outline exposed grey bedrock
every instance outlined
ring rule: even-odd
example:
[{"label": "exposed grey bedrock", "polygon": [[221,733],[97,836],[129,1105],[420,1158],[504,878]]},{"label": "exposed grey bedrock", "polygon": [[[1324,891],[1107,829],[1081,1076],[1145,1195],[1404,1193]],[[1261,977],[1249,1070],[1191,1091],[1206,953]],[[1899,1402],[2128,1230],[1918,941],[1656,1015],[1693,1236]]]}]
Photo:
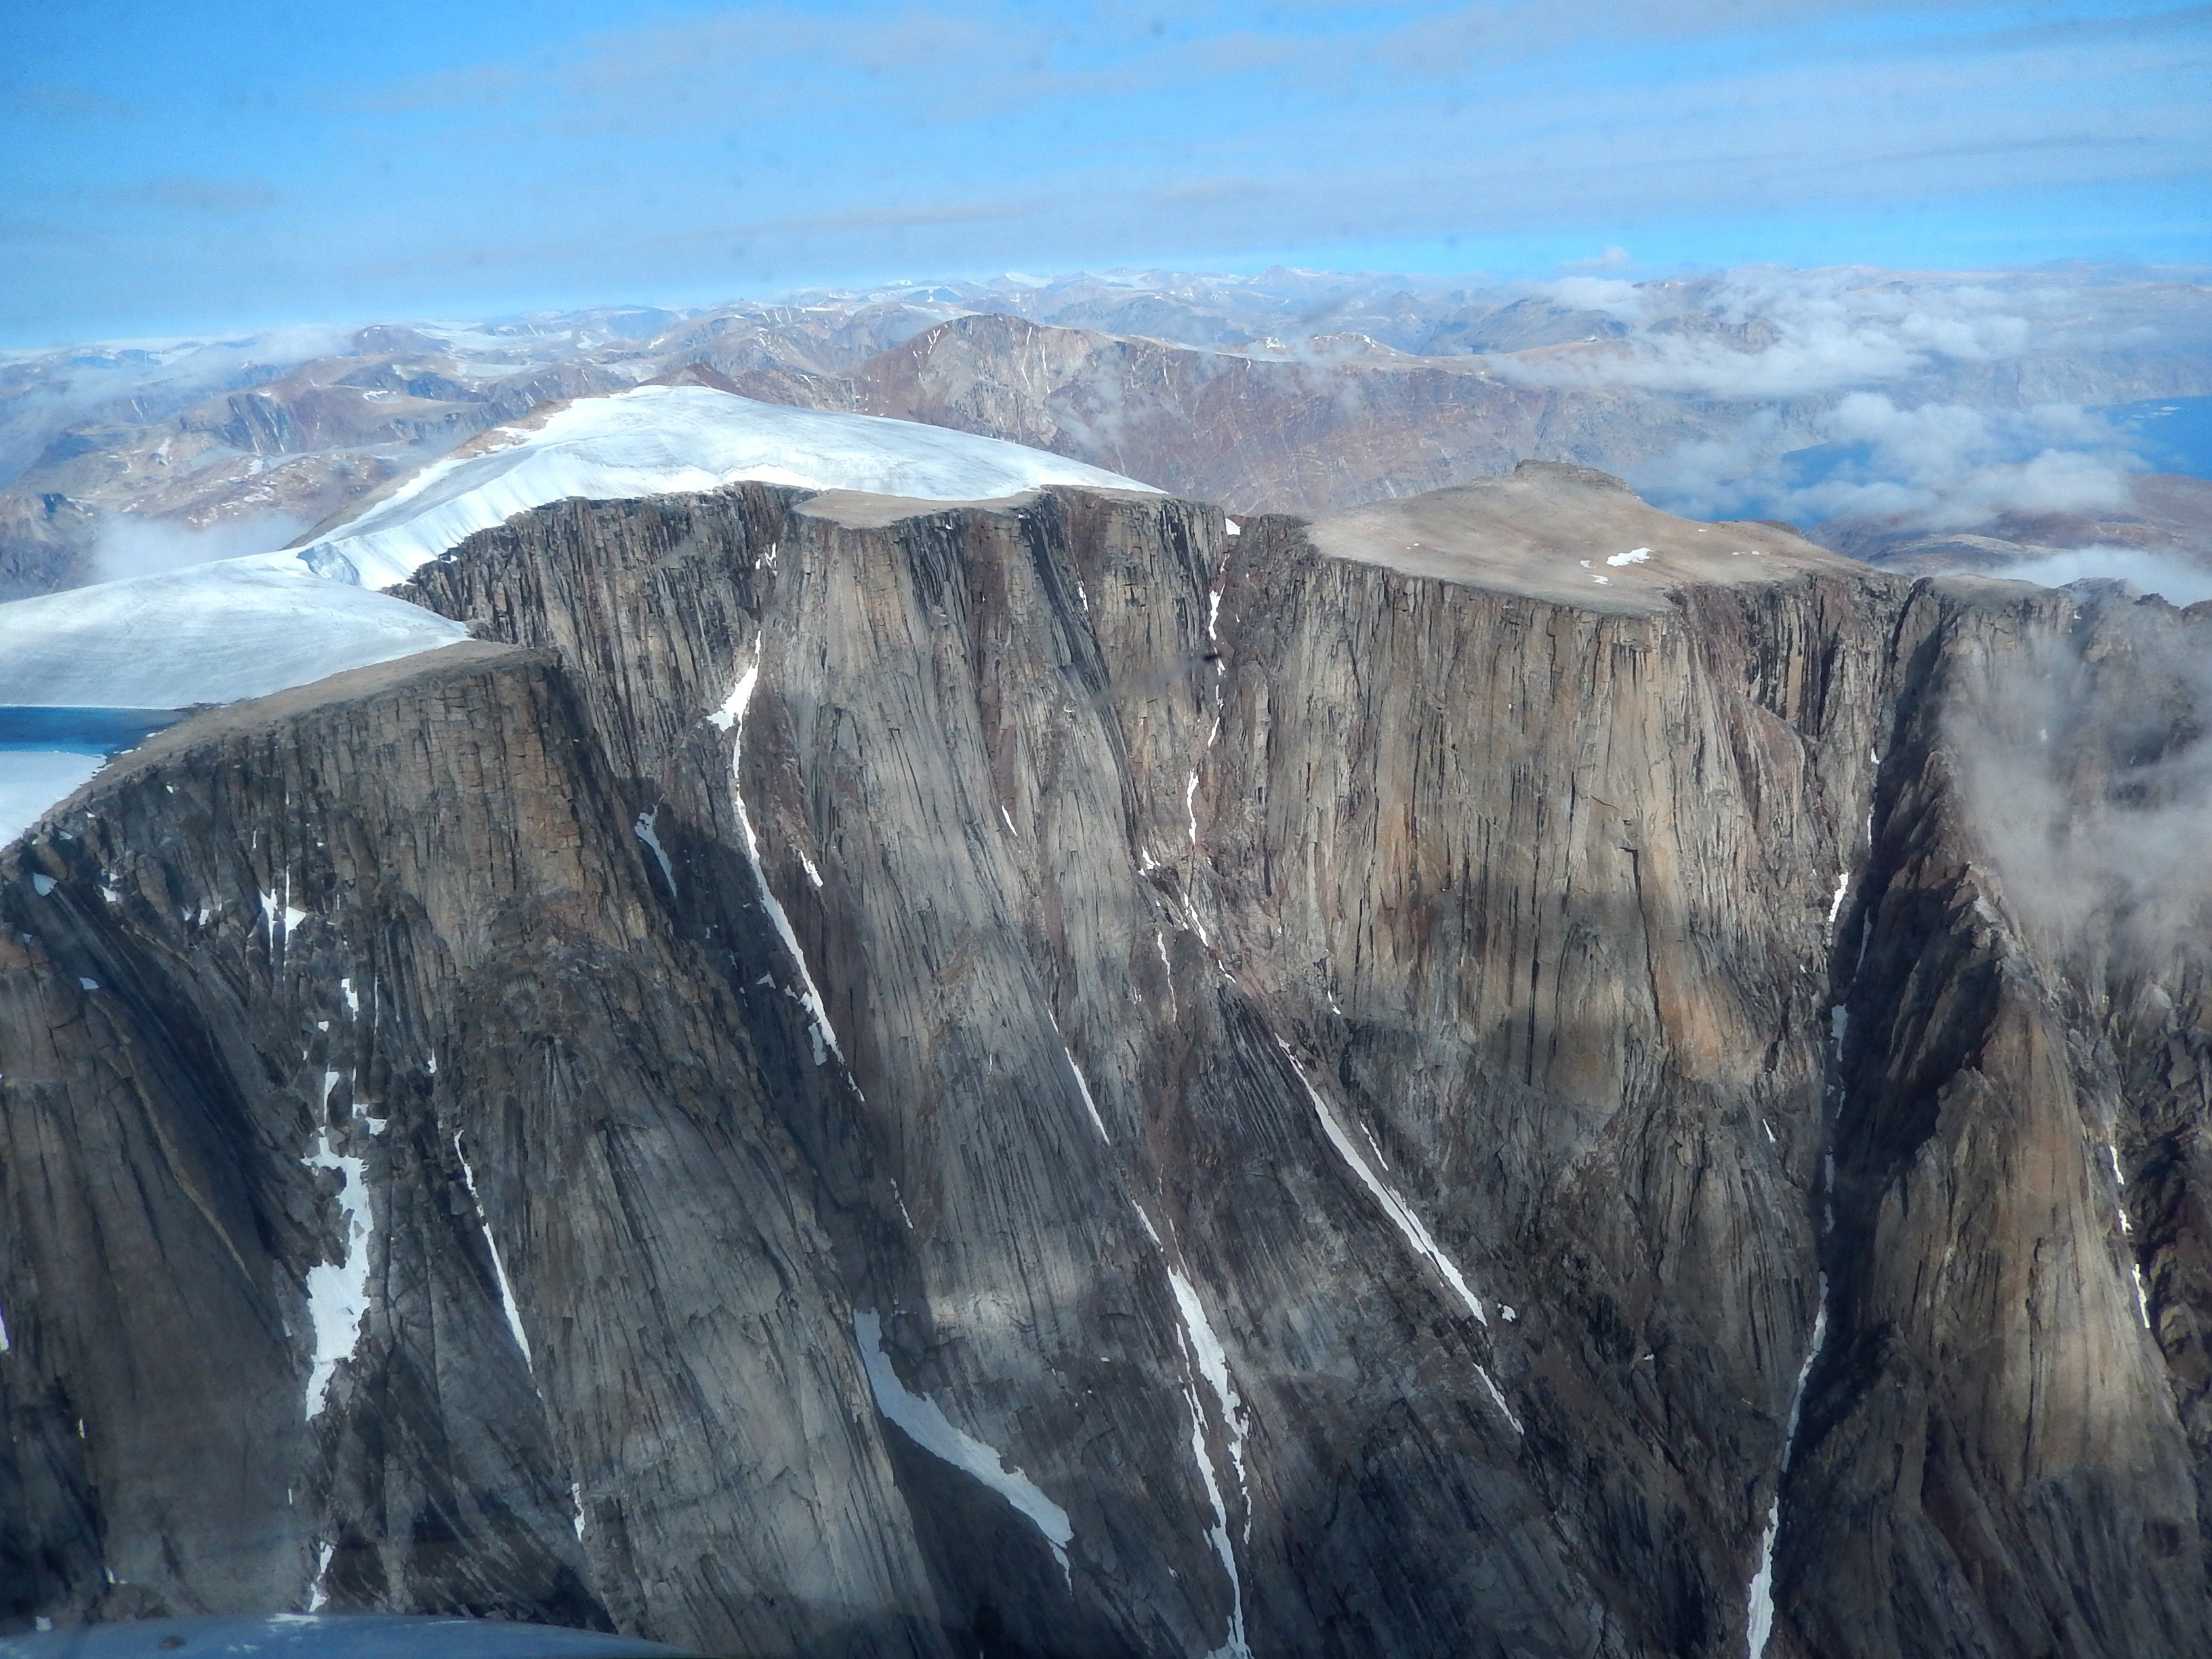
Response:
[{"label": "exposed grey bedrock", "polygon": [[592,1626],[726,1655],[1729,1656],[2027,1656],[2209,1653],[2212,1004],[2203,836],[2212,606],[1874,570],[1767,526],[1692,526],[1582,468],[1530,465],[1504,478],[1312,521],[1074,488],[951,506],[764,487],[532,510],[424,567],[402,594],[471,627],[472,641],[183,720],[118,760],[0,857],[0,1620],[287,1610],[465,1611]]}]

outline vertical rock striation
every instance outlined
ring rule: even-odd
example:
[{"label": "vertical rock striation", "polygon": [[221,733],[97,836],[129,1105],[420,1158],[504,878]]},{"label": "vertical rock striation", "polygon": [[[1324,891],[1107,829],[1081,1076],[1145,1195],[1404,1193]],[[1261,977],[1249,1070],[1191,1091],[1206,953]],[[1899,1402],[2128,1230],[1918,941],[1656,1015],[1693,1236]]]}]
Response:
[{"label": "vertical rock striation", "polygon": [[1314,523],[1074,489],[951,506],[765,488],[540,509],[471,538],[405,592],[491,639],[185,723],[106,774],[0,860],[0,1316],[2,1562],[15,1616],[253,1606],[454,1607],[596,1623],[723,1652],[1650,1655],[2148,1654],[2206,1646],[2207,1253],[2201,1196],[2208,1013],[2188,841],[2203,801],[2203,616],[2102,598],[1884,577],[1765,527],[1686,526],[1580,468],[1526,466],[1509,477]]}]

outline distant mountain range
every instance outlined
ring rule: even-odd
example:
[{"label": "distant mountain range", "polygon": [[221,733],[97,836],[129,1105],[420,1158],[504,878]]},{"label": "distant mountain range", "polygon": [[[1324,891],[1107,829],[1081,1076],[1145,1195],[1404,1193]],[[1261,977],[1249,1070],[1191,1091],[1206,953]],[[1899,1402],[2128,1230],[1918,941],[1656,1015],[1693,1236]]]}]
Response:
[{"label": "distant mountain range", "polygon": [[348,514],[359,501],[477,434],[550,402],[606,394],[700,365],[755,398],[896,416],[1018,441],[1242,511],[1341,509],[1495,474],[1528,457],[1582,464],[1626,477],[1655,501],[1704,516],[1769,516],[1815,527],[1832,545],[1925,561],[1927,538],[1980,537],[1984,567],[2052,550],[2004,533],[2026,514],[2041,528],[2130,523],[2188,561],[2212,557],[2198,496],[2185,486],[2136,487],[2140,474],[2205,471],[2212,379],[2212,289],[2190,274],[2087,270],[1948,274],[1757,270],[1641,284],[1595,276],[1490,289],[1425,279],[1279,270],[1249,278],[1160,272],[888,287],[691,310],[604,309],[486,322],[389,325],[19,353],[0,362],[0,596],[15,597],[289,543]]}]

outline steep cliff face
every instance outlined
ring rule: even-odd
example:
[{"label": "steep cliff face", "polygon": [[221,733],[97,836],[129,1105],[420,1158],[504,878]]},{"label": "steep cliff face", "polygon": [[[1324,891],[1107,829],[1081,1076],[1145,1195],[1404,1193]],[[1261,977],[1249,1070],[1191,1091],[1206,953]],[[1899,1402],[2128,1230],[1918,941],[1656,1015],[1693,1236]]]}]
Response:
[{"label": "steep cliff face", "polygon": [[2211,1642],[2198,1485],[2209,1467],[2203,948],[2140,880],[2148,847],[2186,844],[2209,614],[1882,576],[1765,526],[1683,525],[1579,469],[1534,466],[1484,485],[1310,524],[1103,491],[937,506],[758,487],[528,513],[421,569],[408,595],[496,638],[182,726],[96,783],[7,856],[1,1382],[15,1438],[0,1500],[21,1614],[218,1605],[464,1606],[598,1621],[720,1651],[1696,1655],[2192,1652]]},{"label": "steep cliff face", "polygon": [[890,1650],[932,1611],[822,1238],[795,1176],[796,1155],[761,1111],[760,1066],[734,1008],[672,930],[570,692],[548,660],[503,647],[465,645],[210,716],[148,744],[8,859],[5,1076],[7,1539],[10,1613],[97,1616],[311,1605],[435,1607],[669,1630],[727,1651]]},{"label": "steep cliff face", "polygon": [[1778,1575],[1797,1651],[2193,1653],[2212,1642],[2207,1605],[2203,1336],[2207,884],[2204,724],[2212,611],[1965,582],[1917,590],[1899,625],[1899,698],[1870,818],[1874,845],[1838,945],[1826,1340],[1811,1369]]}]

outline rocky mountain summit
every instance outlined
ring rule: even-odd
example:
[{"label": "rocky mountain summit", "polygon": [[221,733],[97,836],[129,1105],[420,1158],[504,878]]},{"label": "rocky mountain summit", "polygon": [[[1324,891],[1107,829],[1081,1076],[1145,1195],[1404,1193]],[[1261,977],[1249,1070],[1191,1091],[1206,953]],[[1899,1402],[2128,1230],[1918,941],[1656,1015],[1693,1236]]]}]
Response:
[{"label": "rocky mountain summit", "polygon": [[1243,518],[1176,496],[1060,483],[996,500],[932,502],[772,483],[532,507],[474,533],[396,591],[475,637],[184,720],[114,763],[0,858],[0,1621],[311,1608],[461,1611],[592,1626],[726,1655],[2140,1656],[2212,1652],[2212,888],[2203,863],[2212,606],[1873,570],[1770,525],[1674,519],[1584,467],[1534,463],[1469,485],[1328,515]]}]

